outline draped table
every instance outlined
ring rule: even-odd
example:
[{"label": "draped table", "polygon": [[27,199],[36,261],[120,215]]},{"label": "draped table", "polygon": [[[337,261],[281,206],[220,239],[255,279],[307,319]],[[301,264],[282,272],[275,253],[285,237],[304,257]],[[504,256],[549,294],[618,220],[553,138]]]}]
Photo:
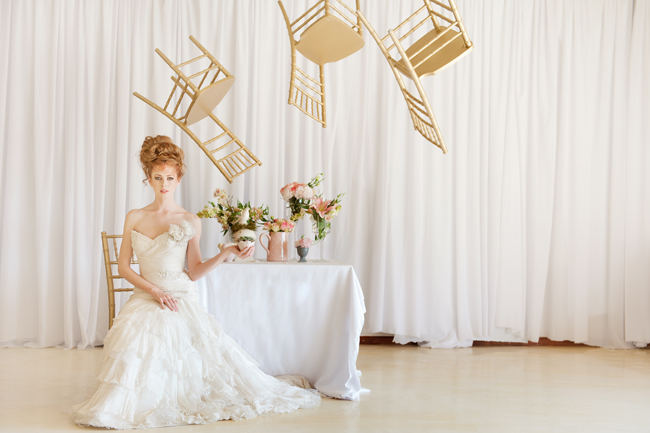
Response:
[{"label": "draped table", "polygon": [[356,362],[359,348],[359,339],[364,321],[365,307],[362,290],[353,266],[323,261],[277,263],[262,261],[240,263],[223,263],[197,282],[199,292],[208,311],[215,316],[225,331],[232,337],[258,362],[261,369],[269,375],[297,374],[306,377],[315,388],[327,396],[357,401],[361,388]]}]

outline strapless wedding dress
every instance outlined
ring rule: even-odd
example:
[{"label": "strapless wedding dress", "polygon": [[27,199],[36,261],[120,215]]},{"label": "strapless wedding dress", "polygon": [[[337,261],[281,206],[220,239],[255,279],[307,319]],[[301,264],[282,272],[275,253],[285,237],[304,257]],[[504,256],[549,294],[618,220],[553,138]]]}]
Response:
[{"label": "strapless wedding dress", "polygon": [[223,332],[216,320],[203,309],[199,302],[195,286],[184,271],[187,244],[193,235],[193,229],[189,221],[178,225],[172,224],[167,232],[153,239],[137,232],[132,231],[132,246],[139,263],[141,276],[177,298],[178,312],[163,308],[147,293],[137,288],[122,308],[104,341],[103,360],[99,375],[99,387],[88,400],[74,407],[74,420],[78,424],[121,429],[210,423],[218,420],[251,418],[263,413],[281,413],[319,405],[320,397],[317,391],[296,387],[266,374],[259,369],[255,361],[231,338]]}]

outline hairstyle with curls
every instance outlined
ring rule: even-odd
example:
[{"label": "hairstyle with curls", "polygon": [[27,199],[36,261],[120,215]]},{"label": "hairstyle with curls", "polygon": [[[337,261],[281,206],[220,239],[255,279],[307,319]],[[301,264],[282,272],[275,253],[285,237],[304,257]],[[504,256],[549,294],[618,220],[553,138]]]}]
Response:
[{"label": "hairstyle with curls", "polygon": [[159,135],[154,137],[147,136],[142,145],[140,153],[140,160],[146,179],[150,178],[154,166],[161,164],[172,164],[176,165],[178,178],[180,178],[184,175],[185,166],[183,162],[184,156],[183,150],[173,142],[169,136]]}]

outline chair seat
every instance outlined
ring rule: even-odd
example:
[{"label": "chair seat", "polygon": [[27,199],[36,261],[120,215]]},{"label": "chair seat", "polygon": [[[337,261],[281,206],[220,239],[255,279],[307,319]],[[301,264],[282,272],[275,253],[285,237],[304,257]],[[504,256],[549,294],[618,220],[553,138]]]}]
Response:
[{"label": "chair seat", "polygon": [[189,125],[193,124],[203,119],[209,115],[220,102],[230,89],[234,82],[234,77],[230,76],[218,81],[200,90],[198,95],[188,110],[186,124]]},{"label": "chair seat", "polygon": [[335,62],[348,56],[361,49],[364,45],[364,41],[362,37],[348,25],[340,19],[331,15],[325,15],[309,26],[301,35],[300,41],[296,45],[296,49],[304,55],[308,59],[320,65],[331,62]]},{"label": "chair seat", "polygon": [[[452,63],[471,50],[472,46],[467,47],[462,36],[458,31],[451,29],[444,34],[437,40],[429,45],[413,58],[412,55],[438,36],[442,32],[433,29],[420,38],[405,51],[415,69],[416,75],[420,77],[434,74]],[[394,62],[397,69],[405,75],[410,76],[408,69],[403,59]],[[456,38],[455,39],[429,59],[419,66],[415,67],[418,63],[452,38]]]}]

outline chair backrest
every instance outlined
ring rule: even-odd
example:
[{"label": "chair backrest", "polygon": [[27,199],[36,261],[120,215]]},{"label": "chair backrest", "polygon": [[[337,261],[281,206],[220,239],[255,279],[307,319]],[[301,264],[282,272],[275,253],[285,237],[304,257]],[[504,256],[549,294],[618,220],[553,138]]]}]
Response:
[{"label": "chair backrest", "polygon": [[[116,288],[114,283],[116,279],[124,281],[124,277],[118,274],[118,261],[119,249],[123,235],[110,235],[103,231],[101,234],[107,284],[109,312],[109,329],[111,328],[115,317],[115,292],[129,292],[133,291],[134,287],[121,287]],[[137,264],[137,260],[132,256],[130,264]]]}]

